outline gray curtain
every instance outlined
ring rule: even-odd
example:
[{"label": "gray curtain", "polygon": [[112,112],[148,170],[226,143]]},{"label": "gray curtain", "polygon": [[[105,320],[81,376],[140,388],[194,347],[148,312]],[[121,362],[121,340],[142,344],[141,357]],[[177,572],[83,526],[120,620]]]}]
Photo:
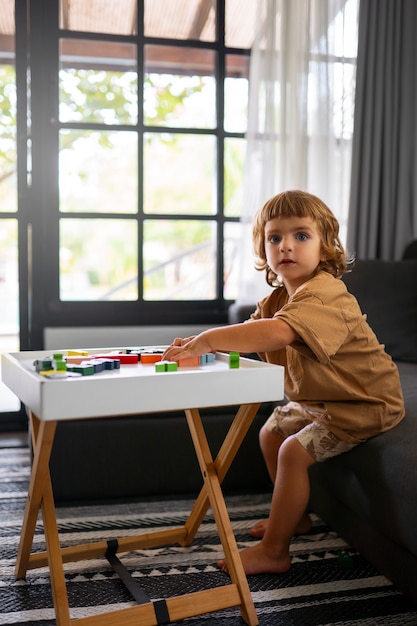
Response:
[{"label": "gray curtain", "polygon": [[411,240],[417,237],[417,0],[360,0],[355,119],[352,153],[352,175],[347,244],[349,252],[360,259],[377,259],[391,260],[401,258],[404,249]]}]

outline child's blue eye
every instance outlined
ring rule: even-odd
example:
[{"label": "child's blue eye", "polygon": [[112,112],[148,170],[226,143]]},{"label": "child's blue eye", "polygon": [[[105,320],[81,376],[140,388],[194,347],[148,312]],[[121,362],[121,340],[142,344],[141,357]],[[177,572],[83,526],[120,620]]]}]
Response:
[{"label": "child's blue eye", "polygon": [[297,237],[298,240],[302,241],[306,241],[308,239],[308,235],[305,233],[298,233],[296,237]]},{"label": "child's blue eye", "polygon": [[281,239],[278,235],[272,235],[269,239],[270,242],[273,243],[279,243]]}]

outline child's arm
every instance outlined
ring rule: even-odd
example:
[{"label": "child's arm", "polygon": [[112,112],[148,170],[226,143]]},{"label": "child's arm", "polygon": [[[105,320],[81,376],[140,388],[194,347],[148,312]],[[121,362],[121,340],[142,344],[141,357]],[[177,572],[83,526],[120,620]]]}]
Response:
[{"label": "child's arm", "polygon": [[196,336],[184,339],[178,338],[166,350],[162,359],[176,361],[212,352],[222,351],[226,352],[235,351],[242,353],[261,352],[267,352],[279,350],[297,340],[297,335],[287,323],[278,319],[253,320],[249,323],[243,323],[210,329]]}]

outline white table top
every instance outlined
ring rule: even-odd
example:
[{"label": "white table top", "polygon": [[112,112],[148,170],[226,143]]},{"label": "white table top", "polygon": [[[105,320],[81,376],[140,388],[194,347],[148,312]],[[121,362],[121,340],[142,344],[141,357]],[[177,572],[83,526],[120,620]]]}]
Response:
[{"label": "white table top", "polygon": [[[214,362],[194,367],[182,367],[174,372],[156,372],[154,364],[122,364],[119,370],[106,371],[89,376],[76,378],[48,379],[36,372],[33,362],[51,355],[51,351],[22,351],[24,352],[2,354],[2,380],[41,421],[77,419],[157,412],[184,409],[247,404],[268,401],[280,401],[283,397],[283,367],[240,357],[240,368],[230,369],[228,355],[218,353]],[[100,354],[124,348],[103,348],[88,350],[89,354]]]}]

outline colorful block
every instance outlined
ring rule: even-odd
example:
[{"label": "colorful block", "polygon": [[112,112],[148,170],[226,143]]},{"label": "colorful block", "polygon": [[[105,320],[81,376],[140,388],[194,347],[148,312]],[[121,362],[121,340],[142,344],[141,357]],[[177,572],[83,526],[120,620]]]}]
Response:
[{"label": "colorful block", "polygon": [[45,371],[40,373],[48,379],[59,379],[66,378],[70,377],[73,373],[71,373],[66,370],[61,371],[53,370],[49,372]]},{"label": "colorful block", "polygon": [[139,354],[137,355],[148,354],[160,354],[160,355],[164,353],[164,349],[157,347],[158,348],[146,347],[136,347],[134,348],[126,348],[126,353]]},{"label": "colorful block", "polygon": [[204,365],[205,364],[212,362],[214,362],[215,358],[215,354],[211,353],[207,353],[200,356],[200,364]]},{"label": "colorful block", "polygon": [[[119,352],[121,353],[107,353],[102,354],[90,355],[90,359],[115,359],[119,360],[121,364],[137,364],[139,360],[138,354],[131,354],[133,353],[128,354]],[[158,359],[160,361],[160,355]]]},{"label": "colorful block", "polygon": [[38,373],[43,376],[50,376],[52,374],[57,373],[56,370],[52,369],[47,370],[39,371]]},{"label": "colorful block", "polygon": [[32,363],[35,367],[36,372],[48,371],[53,369],[53,365],[52,358],[50,357],[46,357],[40,360],[36,360]]},{"label": "colorful block", "polygon": [[229,368],[239,368],[240,362],[240,353],[238,352],[230,352],[229,355]]},{"label": "colorful block", "polygon": [[198,356],[196,357],[192,357],[184,359],[179,360],[178,362],[178,366],[181,367],[192,367],[199,366],[200,364],[200,357]]},{"label": "colorful block", "polygon": [[93,359],[89,361],[86,361],[80,365],[89,365],[93,366],[95,375],[96,374],[101,372],[105,370],[103,359]]},{"label": "colorful block", "polygon": [[65,358],[67,365],[72,364],[80,364],[85,361],[87,360],[86,356],[80,355],[69,355]]},{"label": "colorful block", "polygon": [[160,361],[155,363],[155,371],[158,372],[168,372],[177,371],[179,365],[175,362],[167,361]]},{"label": "colorful block", "polygon": [[55,353],[53,354],[52,363],[52,368],[58,371],[66,371],[66,363],[64,360],[64,355],[61,353]]},{"label": "colorful block", "polygon": [[142,353],[144,354],[140,354],[140,362],[143,364],[152,364],[161,361],[161,353]]},{"label": "colorful block", "polygon": [[109,370],[120,369],[120,359],[109,359],[103,358],[102,361],[105,370]]},{"label": "colorful block", "polygon": [[94,370],[94,366],[91,364],[81,364],[77,365],[76,364],[68,366],[68,371],[78,373],[82,375],[83,376],[87,376],[94,375],[95,371]]}]

